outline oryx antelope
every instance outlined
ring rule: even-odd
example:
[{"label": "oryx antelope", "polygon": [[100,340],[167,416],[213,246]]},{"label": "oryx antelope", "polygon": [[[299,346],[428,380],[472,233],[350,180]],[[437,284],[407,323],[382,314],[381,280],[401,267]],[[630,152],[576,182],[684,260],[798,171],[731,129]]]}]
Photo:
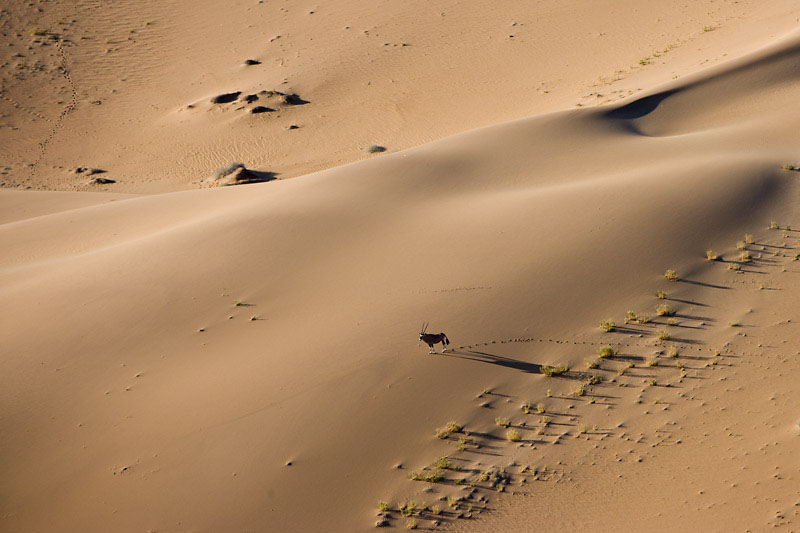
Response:
[{"label": "oryx antelope", "polygon": [[441,342],[443,346],[442,353],[445,353],[450,342],[446,335],[444,333],[432,334],[426,332],[429,323],[425,322],[422,326],[419,337],[419,341],[424,341],[430,348],[429,354],[435,354],[434,345],[435,345]]}]

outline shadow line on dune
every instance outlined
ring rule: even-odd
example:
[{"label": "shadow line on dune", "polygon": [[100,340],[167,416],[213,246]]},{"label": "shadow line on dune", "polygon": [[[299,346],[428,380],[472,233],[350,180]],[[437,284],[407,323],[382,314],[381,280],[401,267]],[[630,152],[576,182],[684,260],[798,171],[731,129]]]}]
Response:
[{"label": "shadow line on dune", "polygon": [[480,362],[501,366],[528,373],[540,373],[541,365],[535,363],[531,363],[489,353],[476,351],[459,352],[453,351],[443,354],[449,357],[453,357]]},{"label": "shadow line on dune", "polygon": [[684,279],[680,278],[678,282],[690,284],[710,288],[721,289],[726,290],[730,290],[730,287],[712,284],[710,283],[692,280]]}]

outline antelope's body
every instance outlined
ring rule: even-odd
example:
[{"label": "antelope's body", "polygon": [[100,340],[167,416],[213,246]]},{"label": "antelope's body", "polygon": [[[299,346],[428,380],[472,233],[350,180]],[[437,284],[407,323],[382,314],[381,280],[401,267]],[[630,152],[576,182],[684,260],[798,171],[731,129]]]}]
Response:
[{"label": "antelope's body", "polygon": [[427,328],[427,323],[424,323],[420,333],[419,340],[425,342],[430,348],[429,354],[435,354],[434,346],[440,342],[443,346],[442,353],[445,353],[450,342],[446,335],[443,333],[432,334],[425,331]]}]

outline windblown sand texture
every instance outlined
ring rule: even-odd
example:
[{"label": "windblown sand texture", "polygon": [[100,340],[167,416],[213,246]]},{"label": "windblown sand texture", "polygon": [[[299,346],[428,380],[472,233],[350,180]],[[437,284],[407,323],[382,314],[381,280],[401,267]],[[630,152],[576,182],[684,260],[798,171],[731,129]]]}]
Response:
[{"label": "windblown sand texture", "polygon": [[[800,6],[787,1],[463,2],[71,2],[53,0],[6,4],[0,18],[0,531],[366,531],[381,528],[468,531],[756,531],[798,528],[800,293],[800,143]],[[416,336],[425,321],[452,340],[447,354],[429,355]]]}]

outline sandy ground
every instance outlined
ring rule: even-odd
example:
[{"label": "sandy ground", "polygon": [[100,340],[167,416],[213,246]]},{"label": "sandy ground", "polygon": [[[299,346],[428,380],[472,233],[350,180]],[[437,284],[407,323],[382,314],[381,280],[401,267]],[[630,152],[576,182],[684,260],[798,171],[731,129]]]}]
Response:
[{"label": "sandy ground", "polygon": [[[793,393],[798,361],[799,173],[783,165],[800,165],[798,11],[791,2],[657,3],[464,3],[344,4],[45,2],[3,9],[0,218],[0,529],[11,531],[367,531],[379,524],[392,528],[472,531],[659,530],[723,531],[797,528],[798,402]],[[278,180],[234,187],[212,187],[212,171],[235,160]],[[432,355],[416,339],[422,321],[451,339],[449,353]],[[259,96],[254,102],[210,103],[212,96],[235,91]],[[387,147],[383,153],[365,153],[370,143]],[[250,114],[257,104],[274,110]]]}]

